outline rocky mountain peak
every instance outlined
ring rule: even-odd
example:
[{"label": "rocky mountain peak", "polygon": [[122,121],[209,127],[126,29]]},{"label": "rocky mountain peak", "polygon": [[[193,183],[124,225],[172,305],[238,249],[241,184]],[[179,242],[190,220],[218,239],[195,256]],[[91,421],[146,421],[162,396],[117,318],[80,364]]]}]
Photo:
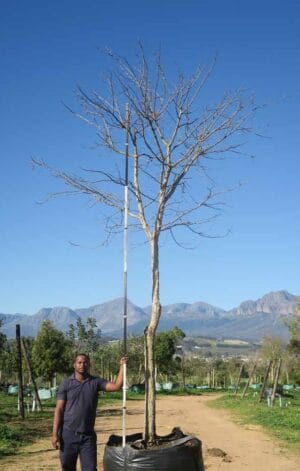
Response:
[{"label": "rocky mountain peak", "polygon": [[230,313],[233,315],[240,315],[244,316],[253,315],[257,313],[261,313],[283,315],[289,315],[294,313],[297,304],[300,303],[300,296],[295,296],[284,290],[280,291],[272,292],[268,293],[262,297],[255,301],[249,300],[241,303],[239,307],[231,310]]}]

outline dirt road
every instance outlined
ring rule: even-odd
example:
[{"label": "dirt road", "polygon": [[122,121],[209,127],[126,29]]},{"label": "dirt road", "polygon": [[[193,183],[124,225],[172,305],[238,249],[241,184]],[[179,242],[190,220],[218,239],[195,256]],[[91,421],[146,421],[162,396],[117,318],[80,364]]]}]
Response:
[{"label": "dirt road", "polygon": [[[202,442],[204,456],[205,470],[210,471],[222,470],[231,471],[300,471],[300,456],[291,455],[288,451],[281,447],[257,426],[242,426],[234,422],[227,412],[209,408],[206,403],[211,400],[212,396],[188,396],[182,397],[166,396],[158,398],[157,405],[157,434],[162,435],[168,434],[174,426],[180,426],[184,432],[197,436]],[[58,452],[50,448],[50,439],[39,441],[33,445],[22,449],[22,453],[13,457],[0,461],[0,469],[7,471],[28,471],[59,470]],[[109,435],[113,433],[121,434],[121,405],[110,410],[104,409],[96,422],[96,429],[98,436],[99,471],[103,471],[101,465],[104,447]],[[143,423],[143,401],[128,401],[127,430],[128,434],[142,431]],[[211,448],[217,448],[222,450],[226,453],[226,457],[212,456],[215,452]]]}]

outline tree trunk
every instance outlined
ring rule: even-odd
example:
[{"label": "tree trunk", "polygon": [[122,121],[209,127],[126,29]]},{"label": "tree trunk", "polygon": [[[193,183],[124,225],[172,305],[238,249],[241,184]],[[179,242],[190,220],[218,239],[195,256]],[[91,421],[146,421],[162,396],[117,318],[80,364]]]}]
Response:
[{"label": "tree trunk", "polygon": [[282,361],[281,357],[278,361],[275,372],[274,384],[271,399],[271,407],[273,407],[275,400],[276,394],[276,390],[278,385],[280,374],[281,367]]},{"label": "tree trunk", "polygon": [[139,385],[142,381],[142,377],[143,363],[141,363],[143,362],[139,363],[138,376],[137,384],[138,383]]},{"label": "tree trunk", "polygon": [[211,379],[211,371],[209,370],[207,374],[207,380],[209,388],[213,387],[212,386]]},{"label": "tree trunk", "polygon": [[248,380],[245,386],[241,397],[244,398],[248,389],[249,386],[252,378],[254,374],[256,369],[257,363],[254,363],[254,364],[250,373],[249,376]]},{"label": "tree trunk", "polygon": [[237,393],[239,386],[240,382],[244,367],[243,363],[240,368],[238,377],[235,388],[234,393],[234,394],[238,394]]},{"label": "tree trunk", "polygon": [[159,266],[158,262],[159,256],[158,239],[153,239],[151,246],[152,256],[151,260],[152,264],[151,268],[152,276],[152,303],[151,318],[149,324],[145,330],[145,420],[144,439],[149,446],[154,443],[156,435],[156,414],[155,401],[156,397],[155,382],[155,364],[154,349],[155,335],[161,312],[159,282]]},{"label": "tree trunk", "polygon": [[145,421],[144,440],[150,445],[154,442],[156,433],[155,414],[156,413],[155,406],[155,369],[153,368],[154,358],[154,341],[155,331],[154,331],[148,327],[145,332]]},{"label": "tree trunk", "polygon": [[273,362],[271,367],[270,376],[270,382],[273,383],[274,381],[274,367],[275,369],[274,363],[276,362]]},{"label": "tree trunk", "polygon": [[262,386],[260,393],[259,403],[260,402],[263,400],[265,388],[266,388],[267,382],[270,372],[272,364],[272,360],[270,360],[265,374]]}]

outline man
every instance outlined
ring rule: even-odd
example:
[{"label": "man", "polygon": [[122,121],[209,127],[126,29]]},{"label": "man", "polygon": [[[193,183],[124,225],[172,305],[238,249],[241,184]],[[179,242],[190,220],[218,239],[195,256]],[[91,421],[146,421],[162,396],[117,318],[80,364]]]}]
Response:
[{"label": "man", "polygon": [[60,458],[63,471],[75,471],[78,454],[80,457],[81,469],[84,471],[97,471],[97,457],[96,434],[94,429],[99,390],[111,392],[120,390],[123,384],[123,366],[127,361],[127,356],[120,359],[120,369],[115,382],[111,382],[98,377],[91,376],[89,373],[89,357],[85,354],[80,354],[75,356],[74,365],[74,373],[62,382],[59,388],[57,395],[56,409],[54,414],[52,444],[54,448],[60,449]]}]

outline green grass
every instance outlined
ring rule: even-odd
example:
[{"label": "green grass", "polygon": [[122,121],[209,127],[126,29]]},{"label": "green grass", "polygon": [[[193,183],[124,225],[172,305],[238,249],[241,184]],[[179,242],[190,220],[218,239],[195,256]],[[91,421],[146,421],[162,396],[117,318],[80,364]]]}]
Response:
[{"label": "green grass", "polygon": [[283,406],[281,409],[277,399],[273,408],[268,407],[265,400],[261,403],[258,402],[258,396],[250,394],[242,400],[240,396],[235,396],[232,394],[225,394],[215,401],[208,404],[214,408],[229,409],[240,422],[244,424],[255,424],[260,425],[278,439],[282,440],[285,444],[299,449],[300,445],[300,392],[294,393],[294,397],[283,397]]},{"label": "green grass", "polygon": [[[0,458],[6,456],[16,454],[22,446],[28,445],[36,441],[41,438],[50,436],[52,431],[53,416],[55,404],[55,400],[51,399],[42,401],[43,411],[26,413],[24,422],[18,415],[17,408],[17,397],[8,395],[0,391]],[[117,403],[119,405],[122,398],[122,392],[104,394],[100,396],[99,404],[100,410]],[[128,400],[144,399],[144,395],[140,395],[132,393],[128,393]]]},{"label": "green grass", "polygon": [[24,421],[18,416],[17,407],[17,396],[10,396],[0,391],[0,457],[15,454],[22,445],[33,443],[36,440],[44,436],[48,436],[51,432],[54,404],[54,400],[43,401],[43,411],[41,412],[27,413]]}]

